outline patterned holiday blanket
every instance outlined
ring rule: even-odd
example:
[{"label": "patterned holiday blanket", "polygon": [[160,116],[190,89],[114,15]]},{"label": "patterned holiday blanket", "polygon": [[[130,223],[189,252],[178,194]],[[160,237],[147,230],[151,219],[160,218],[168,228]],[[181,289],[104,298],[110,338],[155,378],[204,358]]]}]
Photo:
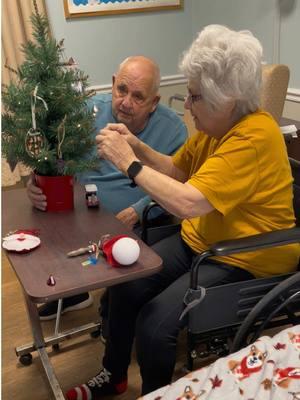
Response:
[{"label": "patterned holiday blanket", "polygon": [[168,386],[159,389],[139,399],[140,400],[232,400],[240,399],[247,400],[300,400],[300,325],[283,330],[272,338],[265,336],[260,338],[251,345],[235,353],[219,359],[209,366],[192,372]]}]

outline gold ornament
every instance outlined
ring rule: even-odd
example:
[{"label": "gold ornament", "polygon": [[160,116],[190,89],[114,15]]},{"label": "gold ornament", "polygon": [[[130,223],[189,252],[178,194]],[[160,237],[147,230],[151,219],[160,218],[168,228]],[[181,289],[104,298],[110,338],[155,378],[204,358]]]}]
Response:
[{"label": "gold ornament", "polygon": [[28,155],[33,158],[39,158],[46,145],[46,140],[45,136],[41,131],[31,128],[27,133],[25,139],[25,148]]}]

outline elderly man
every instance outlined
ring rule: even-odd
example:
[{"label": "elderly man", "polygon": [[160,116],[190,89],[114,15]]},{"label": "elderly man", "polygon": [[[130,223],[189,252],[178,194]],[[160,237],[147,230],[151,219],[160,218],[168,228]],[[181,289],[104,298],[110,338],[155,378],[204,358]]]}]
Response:
[{"label": "elderly man", "polygon": [[[109,123],[122,123],[140,140],[152,148],[165,154],[171,154],[180,147],[187,137],[186,127],[176,113],[163,105],[159,104],[160,71],[158,65],[152,60],[143,56],[133,56],[124,60],[119,67],[117,73],[112,76],[112,94],[100,94],[92,97],[92,105],[97,112],[95,124],[97,133]],[[114,213],[118,219],[131,228],[138,223],[144,208],[150,202],[150,198],[140,187],[132,187],[131,180],[110,162],[99,158],[99,171],[93,171],[77,176],[82,183],[96,183],[98,189],[101,205]],[[92,303],[92,297],[87,293],[64,299],[62,313],[87,307]],[[47,201],[46,197],[42,192],[30,179],[27,186],[29,196],[34,206],[42,210],[46,209]],[[57,301],[40,306],[39,315],[42,320],[48,320],[56,317],[57,309]]]},{"label": "elderly man", "polygon": [[[127,389],[127,374],[134,337],[136,345],[136,352],[142,379],[142,395],[170,383],[175,365],[177,336],[184,321],[178,321],[183,309],[183,297],[189,285],[190,269],[194,257],[208,247],[210,243],[294,226],[295,220],[292,204],[292,178],[284,141],[278,126],[271,116],[259,108],[261,77],[262,48],[258,40],[248,31],[236,32],[218,24],[204,28],[183,57],[181,68],[188,80],[188,95],[184,106],[191,111],[198,132],[189,139],[173,157],[159,153],[143,143],[122,124],[109,124],[97,137],[99,155],[110,161],[166,209],[183,219],[181,232],[154,244],[154,249],[163,258],[163,268],[160,272],[150,277],[118,285],[109,289],[109,336],[106,344],[102,370],[86,383],[70,390],[66,395],[69,400],[82,399],[99,399],[104,395],[121,393]],[[216,257],[202,265],[199,274],[199,285],[206,287],[213,285],[281,273],[295,270],[299,260],[300,248],[299,243],[271,249],[264,249],[251,253],[235,254],[229,257]]]}]

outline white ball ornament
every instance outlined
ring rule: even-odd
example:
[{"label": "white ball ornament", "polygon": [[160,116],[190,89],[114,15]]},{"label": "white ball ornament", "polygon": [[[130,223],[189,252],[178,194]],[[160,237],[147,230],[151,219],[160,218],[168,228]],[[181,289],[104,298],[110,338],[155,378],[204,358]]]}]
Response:
[{"label": "white ball ornament", "polygon": [[112,249],[112,254],[114,258],[119,264],[124,265],[129,265],[134,263],[138,258],[140,254],[140,248],[136,240],[133,239],[128,237],[125,237],[120,239],[113,244]]}]

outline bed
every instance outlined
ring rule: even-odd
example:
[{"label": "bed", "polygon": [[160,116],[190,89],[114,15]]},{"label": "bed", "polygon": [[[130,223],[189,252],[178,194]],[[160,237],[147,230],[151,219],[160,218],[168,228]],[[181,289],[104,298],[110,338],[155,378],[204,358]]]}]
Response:
[{"label": "bed", "polygon": [[239,351],[218,360],[206,367],[193,371],[170,385],[166,386],[139,398],[139,400],[222,400],[233,400],[237,399],[250,400],[300,400],[300,325],[296,325],[280,332],[273,337],[263,336],[248,346]]}]

